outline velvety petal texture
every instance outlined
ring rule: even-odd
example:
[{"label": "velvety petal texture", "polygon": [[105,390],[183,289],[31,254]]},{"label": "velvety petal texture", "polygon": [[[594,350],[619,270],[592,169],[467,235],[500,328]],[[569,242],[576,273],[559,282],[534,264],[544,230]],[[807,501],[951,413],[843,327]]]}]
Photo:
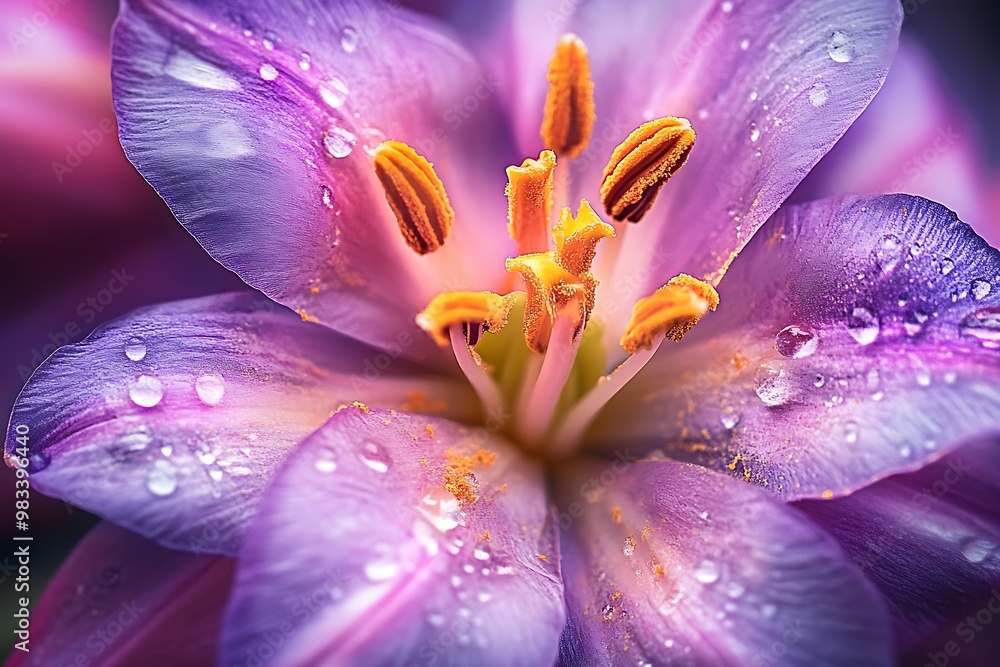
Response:
[{"label": "velvety petal texture", "polygon": [[561,665],[704,665],[713,667],[776,664],[809,666],[890,665],[890,635],[886,615],[875,591],[830,538],[798,514],[752,486],[691,464],[662,461],[630,462],[629,450],[621,450],[618,461],[583,465],[559,481],[566,595],[570,619],[561,644]]},{"label": "velvety petal texture", "polygon": [[168,550],[121,528],[103,522],[93,529],[73,551],[32,609],[30,652],[13,651],[6,667],[90,665],[185,665],[191,667],[208,667],[217,664],[218,636],[233,577],[234,561],[224,557],[187,554]]},{"label": "velvety petal texture", "polygon": [[759,233],[734,264],[719,289],[722,304],[679,343],[665,343],[655,357],[608,406],[591,439],[616,446],[625,442],[641,451],[663,448],[671,457],[695,462],[758,484],[787,499],[843,495],[893,473],[917,469],[969,439],[1000,431],[1000,255],[948,210],[920,198],[898,195],[825,200],[780,211]]},{"label": "velvety petal texture", "polygon": [[269,490],[240,555],[237,581],[223,636],[222,664],[314,665],[552,665],[564,619],[557,539],[545,497],[541,468],[495,434],[496,424],[471,429],[440,419],[353,407],[340,411],[298,448]]},{"label": "velvety petal texture", "polygon": [[[805,501],[795,504],[835,537],[849,557],[860,566],[886,597],[902,644],[923,639],[948,622],[971,610],[996,591],[1000,581],[1000,444],[994,440],[967,446],[916,472],[887,478],[850,496],[829,501]],[[958,637],[965,644],[972,625]]]},{"label": "velvety petal texture", "polygon": [[788,196],[815,163],[830,149],[878,91],[895,53],[902,13],[898,0],[780,0],[765,2],[700,0],[649,2],[642,0],[551,3],[544,7],[526,0],[517,6],[518,90],[525,90],[517,106],[524,117],[517,130],[523,144],[536,145],[545,87],[544,66],[560,34],[573,31],[587,43],[593,68],[598,118],[591,146],[574,169],[581,194],[596,202],[602,171],[614,146],[643,121],[662,116],[682,116],[690,119],[698,137],[686,166],[669,182],[643,222],[627,226],[621,263],[605,284],[605,298],[599,306],[604,318],[627,319],[631,304],[681,272],[717,280],[721,269]]},{"label": "velvety petal texture", "polygon": [[[502,255],[506,235],[502,186],[488,199],[475,180],[495,157],[496,177],[502,185],[502,163],[493,144],[507,141],[502,124],[489,102],[495,87],[463,51],[400,8],[398,3],[351,0],[333,3],[316,0],[258,2],[169,0],[132,0],[125,2],[114,34],[114,93],[122,142],[130,159],[170,205],[176,216],[213,256],[270,297],[333,328],[380,347],[392,346],[402,331],[414,335],[406,356],[438,355],[438,349],[416,329],[413,318],[445,284],[476,289],[503,271]],[[460,216],[446,250],[420,257],[406,246],[372,166],[369,152],[387,138],[406,141],[435,162]],[[496,224],[477,224],[491,204]],[[496,261],[480,260],[490,250]]]},{"label": "velvety petal texture", "polygon": [[34,489],[74,504],[174,548],[234,555],[262,490],[291,447],[319,426],[339,405],[360,400],[391,407],[435,410],[468,417],[476,414],[474,399],[459,382],[425,373],[411,363],[368,347],[301,318],[256,293],[235,293],[150,307],[101,328],[82,342],[59,349],[34,374],[16,402],[7,436],[6,455],[13,456],[18,434],[28,427],[29,468]]}]

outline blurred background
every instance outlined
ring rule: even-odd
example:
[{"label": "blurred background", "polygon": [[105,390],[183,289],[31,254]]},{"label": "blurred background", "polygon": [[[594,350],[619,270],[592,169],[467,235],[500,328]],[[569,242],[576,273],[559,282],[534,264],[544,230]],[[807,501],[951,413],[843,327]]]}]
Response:
[{"label": "blurred background", "polygon": [[[143,305],[240,288],[241,281],[210,259],[125,159],[118,142],[110,95],[108,41],[117,3],[111,0],[3,0],[0,10],[4,38],[0,50],[0,410],[7,415],[26,378],[57,346],[82,340],[94,327]],[[792,197],[799,201],[840,191],[905,191],[930,197],[950,206],[995,246],[1000,245],[1000,45],[1000,3],[992,0],[904,0],[903,55],[876,103]],[[35,493],[30,509],[33,533],[32,592],[36,600],[43,584],[96,519],[79,510]],[[407,4],[470,30],[483,25],[482,4],[468,0],[416,0]],[[995,665],[1000,659],[1000,617],[974,644],[950,661],[950,665]],[[5,619],[14,602],[10,549],[0,549],[0,588]],[[903,665],[928,665],[928,652],[948,640],[949,629],[908,653]],[[4,509],[12,505],[14,476],[5,468],[0,471],[0,490]],[[13,520],[0,521],[2,543],[10,544]],[[7,631],[0,635],[0,654],[9,651],[13,636]]]}]

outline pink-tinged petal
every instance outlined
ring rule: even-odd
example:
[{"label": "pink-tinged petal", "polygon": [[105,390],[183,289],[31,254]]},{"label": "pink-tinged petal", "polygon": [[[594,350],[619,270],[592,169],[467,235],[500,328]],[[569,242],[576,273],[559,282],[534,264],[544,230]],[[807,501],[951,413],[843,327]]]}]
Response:
[{"label": "pink-tinged petal", "polygon": [[30,652],[13,651],[6,667],[51,667],[55,665],[186,665],[192,667],[215,665],[224,608],[230,592],[236,562],[220,556],[198,556],[168,550],[121,528],[105,523],[94,528],[75,549],[32,609]]},{"label": "pink-tinged petal", "polygon": [[696,462],[756,483],[787,499],[843,495],[894,473],[917,469],[968,440],[1000,430],[1000,255],[946,208],[906,194],[825,200],[779,211],[740,256],[719,289],[722,304],[678,344],[667,344],[609,406],[593,440],[615,444],[628,443],[640,451],[663,448],[671,457]]},{"label": "pink-tinged petal", "polygon": [[666,187],[643,222],[628,226],[619,267],[605,283],[616,296],[615,303],[601,304],[607,318],[627,318],[629,306],[680,272],[716,278],[733,253],[739,251],[851,124],[879,89],[895,52],[902,12],[897,0],[776,0],[768,2],[697,0],[658,3],[609,1],[560,4],[543,13],[534,2],[524,2],[518,11],[519,44],[526,44],[518,74],[526,98],[520,103],[529,117],[518,125],[518,136],[537,145],[538,120],[545,88],[545,60],[562,32],[577,32],[589,47],[596,90],[598,119],[591,148],[581,157],[577,172],[583,195],[599,202],[600,174],[614,146],[643,121],[662,116],[688,117],[699,137],[687,163]]},{"label": "pink-tinged petal", "polygon": [[948,206],[982,235],[987,222],[989,188],[985,180],[986,162],[973,126],[954,101],[929,56],[916,40],[901,39],[899,52],[882,88],[869,106],[838,143],[813,170],[792,198],[800,202],[845,193],[905,193],[918,195]]},{"label": "pink-tinged petal", "polygon": [[616,462],[589,462],[559,481],[564,575],[569,620],[561,645],[562,665],[639,665],[654,664],[733,666],[773,664],[810,666],[889,665],[891,632],[876,591],[842,554],[836,543],[802,516],[749,485],[691,464],[650,460],[630,464],[627,449]]},{"label": "pink-tinged petal", "polygon": [[[125,3],[115,31],[113,82],[122,142],[130,159],[164,198],[178,218],[216,259],[272,298],[339,331],[379,347],[392,346],[401,331],[415,337],[407,356],[434,356],[441,351],[417,331],[413,318],[441,289],[492,287],[502,273],[506,231],[502,187],[490,199],[478,180],[492,164],[491,178],[502,177],[504,161],[493,147],[506,136],[490,98],[494,86],[462,50],[392,3],[352,1],[330,4],[273,1],[254,3],[136,0]],[[434,161],[455,206],[458,218],[444,250],[420,257],[405,244],[367,153],[386,138],[405,141]]]},{"label": "pink-tinged petal", "polygon": [[[444,420],[384,411],[349,408],[338,413],[298,448],[266,495],[263,507],[251,526],[243,551],[223,636],[222,665],[253,660],[276,665],[552,665],[565,619],[556,532],[547,505],[541,468],[486,428],[468,429]],[[462,503],[444,486],[446,478],[461,487]],[[449,464],[469,471],[464,478],[448,469]]]},{"label": "pink-tinged petal", "polygon": [[850,496],[830,501],[803,501],[796,504],[836,538],[848,556],[867,574],[886,597],[901,643],[908,644],[928,636],[975,605],[1000,584],[1000,445],[996,440],[967,446],[916,472],[887,478]]},{"label": "pink-tinged petal", "polygon": [[368,347],[300,318],[256,293],[235,293],[151,307],[104,326],[82,342],[58,349],[35,373],[17,400],[7,433],[6,453],[9,465],[25,455],[17,450],[26,441],[32,486],[173,548],[229,554],[235,553],[265,486],[290,449],[342,404],[360,400],[387,407],[437,410],[467,418],[475,415],[474,398],[459,382],[422,371],[411,363]]}]

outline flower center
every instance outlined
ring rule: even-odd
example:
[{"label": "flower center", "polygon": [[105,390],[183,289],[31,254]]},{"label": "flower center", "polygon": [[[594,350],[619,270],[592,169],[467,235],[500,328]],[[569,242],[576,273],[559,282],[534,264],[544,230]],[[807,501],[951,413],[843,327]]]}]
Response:
[{"label": "flower center", "polygon": [[[579,446],[584,431],[603,406],[650,359],[664,338],[680,340],[705,313],[716,308],[719,297],[710,284],[682,274],[636,304],[620,343],[630,357],[609,375],[605,375],[606,354],[601,342],[602,322],[592,320],[599,282],[591,271],[600,243],[620,244],[623,233],[601,219],[585,198],[575,213],[563,206],[553,226],[553,200],[570,189],[567,177],[556,179],[557,158],[576,159],[587,147],[596,116],[590,67],[585,46],[579,38],[570,34],[560,39],[548,70],[549,87],[540,134],[546,148],[538,157],[507,168],[508,230],[519,254],[506,260],[507,271],[521,279],[523,291],[491,292],[447,292],[435,297],[415,320],[440,345],[450,347],[488,415],[504,415],[502,429],[532,451],[552,457],[566,456]],[[696,136],[687,119],[668,117],[642,124],[615,149],[604,171],[600,192],[605,213],[615,221],[639,222],[649,210],[662,187],[687,160]],[[445,245],[454,217],[445,189],[430,163],[401,141],[386,141],[374,151],[374,167],[405,242],[421,256]]]}]

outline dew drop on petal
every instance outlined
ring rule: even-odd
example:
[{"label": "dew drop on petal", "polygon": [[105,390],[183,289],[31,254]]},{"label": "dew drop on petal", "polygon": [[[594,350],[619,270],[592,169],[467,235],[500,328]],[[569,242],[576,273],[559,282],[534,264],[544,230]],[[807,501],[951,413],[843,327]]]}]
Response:
[{"label": "dew drop on petal", "polygon": [[354,148],[357,142],[357,137],[350,130],[336,126],[332,126],[323,136],[323,144],[329,154],[335,158],[344,158],[350,155]]},{"label": "dew drop on petal", "polygon": [[360,457],[363,463],[371,469],[379,473],[384,473],[388,471],[390,459],[384,448],[376,443],[369,441],[361,449]]},{"label": "dew drop on petal", "polygon": [[146,486],[150,493],[157,496],[167,496],[175,492],[178,486],[175,466],[168,461],[160,459],[156,461],[147,476]]},{"label": "dew drop on petal", "polygon": [[422,497],[418,510],[427,521],[441,532],[447,532],[457,527],[460,523],[459,517],[460,501],[450,492],[438,486]]},{"label": "dew drop on petal", "polygon": [[162,382],[156,377],[141,374],[129,389],[129,395],[132,401],[137,405],[141,407],[152,407],[156,405],[161,401],[163,394]]},{"label": "dew drop on petal", "polygon": [[858,441],[859,433],[859,427],[857,423],[853,421],[849,421],[844,426],[844,439],[847,443],[852,444],[856,443]]},{"label": "dew drop on petal", "polygon": [[776,336],[775,343],[776,350],[783,356],[794,359],[799,359],[810,356],[818,349],[819,339],[815,333],[795,325],[784,327]]},{"label": "dew drop on petal", "polygon": [[795,396],[795,388],[791,379],[782,366],[771,362],[765,362],[760,365],[755,376],[755,392],[763,403],[770,407],[780,406],[789,402]]},{"label": "dew drop on petal", "polygon": [[928,314],[919,310],[914,310],[906,313],[904,320],[904,329],[908,336],[912,337],[921,333],[924,329],[929,318]]},{"label": "dew drop on petal", "polygon": [[31,454],[27,457],[27,465],[25,469],[29,475],[39,472],[49,466],[51,462],[51,455],[43,451]]},{"label": "dew drop on petal", "polygon": [[862,345],[868,345],[874,342],[878,336],[880,331],[880,323],[878,317],[869,309],[865,307],[855,307],[852,311],[847,323],[847,329],[856,342]]},{"label": "dew drop on petal", "polygon": [[278,75],[277,69],[271,63],[263,63],[259,69],[259,74],[262,79],[266,81],[272,81],[276,79]]},{"label": "dew drop on petal", "polygon": [[311,55],[307,52],[301,52],[299,62],[299,67],[304,71],[308,71],[311,66]]},{"label": "dew drop on petal", "polygon": [[750,128],[749,135],[751,142],[757,142],[760,137],[760,131],[755,123],[751,123]]},{"label": "dew drop on petal", "polygon": [[720,420],[723,426],[728,430],[732,430],[739,422],[741,418],[741,414],[738,412],[732,411],[728,411],[721,414]]},{"label": "dew drop on petal", "polygon": [[740,43],[739,45],[741,50],[745,51],[749,49],[751,42],[749,38],[743,38]]},{"label": "dew drop on petal", "polygon": [[733,2],[727,0],[721,3],[721,9],[724,13],[728,13],[732,12],[733,8]]},{"label": "dew drop on petal", "polygon": [[323,185],[321,189],[321,200],[324,206],[329,209],[334,209],[334,198],[332,190],[329,186]]},{"label": "dew drop on petal", "polygon": [[898,237],[891,235],[884,236],[875,252],[875,258],[878,265],[884,273],[889,273],[898,265],[903,253],[903,247]]},{"label": "dew drop on petal", "polygon": [[808,93],[810,103],[815,107],[819,107],[825,104],[829,98],[830,94],[830,89],[825,83],[815,83],[810,89]]},{"label": "dew drop on petal", "polygon": [[337,469],[337,465],[330,451],[323,451],[317,459],[314,464],[315,469],[319,472],[326,474],[332,473]]},{"label": "dew drop on petal", "polygon": [[980,563],[987,559],[996,549],[996,545],[986,540],[980,539],[970,539],[963,543],[961,549],[962,553],[966,560],[972,563]]},{"label": "dew drop on petal", "polygon": [[147,352],[147,348],[144,342],[139,337],[132,337],[126,344],[124,349],[126,357],[132,361],[141,361],[145,356]]},{"label": "dew drop on petal", "polygon": [[213,406],[219,403],[222,399],[225,393],[225,386],[223,377],[221,375],[212,373],[203,375],[197,378],[195,385],[196,391],[201,401],[207,405]]},{"label": "dew drop on petal", "polygon": [[392,558],[385,554],[383,554],[367,562],[364,567],[365,575],[372,581],[384,581],[392,578],[398,575],[401,569],[398,563]]},{"label": "dew drop on petal", "polygon": [[719,578],[719,568],[713,561],[705,559],[698,564],[694,571],[694,575],[696,580],[703,584],[710,584],[716,582]]},{"label": "dew drop on petal", "polygon": [[835,31],[831,35],[827,43],[828,51],[830,58],[836,62],[841,63],[846,63],[852,60],[855,52],[853,40],[847,33],[840,31]]},{"label": "dew drop on petal", "polygon": [[326,104],[332,108],[336,109],[341,107],[347,99],[349,95],[349,90],[346,83],[341,79],[337,77],[332,77],[325,82],[321,84],[319,88],[319,92],[321,97]]},{"label": "dew drop on petal", "polygon": [[624,555],[627,557],[630,557],[634,555],[636,547],[635,539],[631,534],[625,538],[625,542],[622,550]]},{"label": "dew drop on petal", "polygon": [[341,46],[344,51],[348,53],[352,53],[356,51],[359,39],[357,31],[353,28],[348,26],[343,29],[341,33]]},{"label": "dew drop on petal", "polygon": [[995,347],[1000,343],[1000,307],[986,307],[978,310],[965,317],[960,326],[960,330],[963,335],[970,336],[978,339],[988,346]]},{"label": "dew drop on petal", "polygon": [[992,286],[990,282],[983,280],[974,280],[971,285],[970,290],[975,300],[981,300],[990,294],[992,289]]},{"label": "dew drop on petal", "polygon": [[942,259],[940,265],[940,271],[941,275],[948,275],[954,270],[955,266],[954,261],[947,257]]}]

